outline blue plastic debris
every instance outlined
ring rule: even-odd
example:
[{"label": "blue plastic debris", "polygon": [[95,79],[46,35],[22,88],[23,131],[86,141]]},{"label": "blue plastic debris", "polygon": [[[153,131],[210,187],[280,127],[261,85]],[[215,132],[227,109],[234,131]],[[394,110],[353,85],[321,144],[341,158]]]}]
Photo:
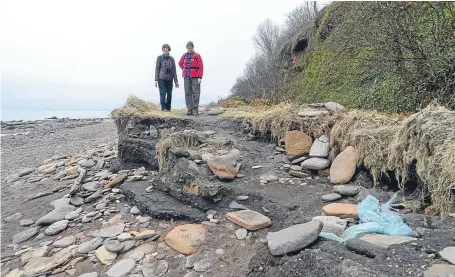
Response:
[{"label": "blue plastic debris", "polygon": [[388,213],[383,213],[384,210],[391,210],[390,206],[386,204],[381,207],[379,204],[379,200],[370,195],[360,203],[359,203],[357,208],[360,221],[360,224],[351,227],[345,230],[341,236],[339,237],[333,234],[321,232],[319,236],[324,238],[342,243],[349,239],[358,238],[361,234],[368,233],[376,233],[397,236],[412,236],[412,230],[403,220],[400,216]]}]

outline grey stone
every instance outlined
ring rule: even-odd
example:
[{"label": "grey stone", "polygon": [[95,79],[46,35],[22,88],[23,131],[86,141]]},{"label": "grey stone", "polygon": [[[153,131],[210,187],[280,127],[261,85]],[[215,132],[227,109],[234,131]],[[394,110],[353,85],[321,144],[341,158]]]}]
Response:
[{"label": "grey stone", "polygon": [[243,240],[247,237],[248,233],[248,231],[246,229],[242,228],[238,229],[237,229],[235,233],[237,238],[237,239],[242,240]]},{"label": "grey stone", "polygon": [[93,251],[99,247],[103,244],[103,239],[99,237],[95,237],[95,238],[89,241],[87,241],[79,245],[77,249],[77,252],[82,254],[86,254]]},{"label": "grey stone", "polygon": [[441,251],[439,253],[442,258],[453,264],[455,264],[455,247],[453,246],[451,247],[447,247],[445,248]]},{"label": "grey stone", "polygon": [[82,187],[84,190],[93,191],[99,188],[99,186],[98,181],[90,181],[92,182],[84,183],[82,186]]},{"label": "grey stone", "polygon": [[105,274],[109,277],[123,277],[127,275],[135,268],[136,264],[136,262],[132,259],[123,259],[118,262],[111,267]]},{"label": "grey stone", "polygon": [[50,250],[48,246],[44,246],[25,252],[21,257],[21,264],[24,265],[29,261],[33,259],[46,256]]},{"label": "grey stone", "polygon": [[96,161],[92,159],[90,159],[88,160],[83,163],[82,164],[81,166],[85,168],[91,168],[96,165]]},{"label": "grey stone", "polygon": [[357,195],[361,188],[362,187],[351,185],[335,185],[334,184],[333,189],[334,192],[344,196],[353,196]]},{"label": "grey stone", "polygon": [[131,214],[136,215],[140,215],[141,213],[141,212],[137,206],[133,206],[130,211]]},{"label": "grey stone", "polygon": [[390,236],[379,234],[367,234],[363,236],[359,239],[368,242],[379,247],[386,248],[387,248],[392,245],[405,243],[416,240],[416,238],[403,236]]},{"label": "grey stone", "polygon": [[300,171],[303,169],[301,166],[297,165],[291,165],[290,168],[291,170]]},{"label": "grey stone", "polygon": [[347,226],[347,221],[338,217],[334,216],[317,216],[312,219],[314,220],[318,220],[322,222],[323,223],[323,227],[321,231],[322,232],[328,233],[332,233],[338,236],[339,236],[343,233]]},{"label": "grey stone", "polygon": [[377,270],[366,267],[362,264],[358,262],[346,259],[334,265],[332,270],[328,272],[326,276],[347,277],[384,277],[399,276],[397,275],[392,275],[388,274],[386,275],[381,272]]},{"label": "grey stone", "polygon": [[70,235],[54,242],[53,245],[54,247],[65,248],[75,243],[76,241],[76,237],[72,235]]},{"label": "grey stone", "polygon": [[[144,252],[140,251],[136,251],[132,253],[128,256],[131,260],[132,259],[137,262],[141,261],[144,258],[145,254]],[[158,255],[157,258],[158,260]]]},{"label": "grey stone", "polygon": [[324,158],[328,157],[329,153],[330,144],[329,143],[329,137],[325,134],[315,140],[312,145],[310,151],[309,156],[312,157],[319,157]]},{"label": "grey stone", "polygon": [[62,199],[57,199],[51,202],[51,206],[54,206],[52,207],[57,208],[61,206],[65,206],[70,205],[70,201],[72,201],[68,198],[60,198]]},{"label": "grey stone", "polygon": [[106,203],[100,203],[96,205],[95,210],[97,210],[97,211],[105,209],[107,205]]},{"label": "grey stone", "polygon": [[245,196],[241,195],[242,196],[237,196],[237,200],[240,201],[244,201],[249,199],[249,196]]},{"label": "grey stone", "polygon": [[89,203],[101,197],[103,192],[103,190],[99,189],[101,190],[97,190],[96,192],[89,196],[90,197],[85,198],[84,203]]},{"label": "grey stone", "polygon": [[4,222],[7,223],[14,222],[18,220],[23,217],[23,214],[18,212],[14,214],[3,219]]},{"label": "grey stone", "polygon": [[168,270],[169,266],[167,262],[163,260],[158,260],[151,263],[147,261],[148,262],[143,262],[142,271],[143,275],[147,277],[151,276],[155,277],[156,276],[160,277],[164,275]]},{"label": "grey stone", "polygon": [[224,113],[224,110],[220,109],[213,109],[211,110],[210,110],[206,112],[204,112],[208,115],[218,115]]},{"label": "grey stone", "polygon": [[34,169],[32,168],[25,168],[23,169],[22,169],[16,174],[20,177],[22,177],[30,174],[34,172]]},{"label": "grey stone", "polygon": [[266,173],[268,174],[264,174],[260,176],[260,180],[266,181],[269,182],[278,181],[279,179],[278,177],[270,173]]},{"label": "grey stone", "polygon": [[340,199],[343,197],[340,194],[336,193],[329,193],[331,194],[326,194],[321,197],[322,200],[326,202],[332,202]]},{"label": "grey stone", "polygon": [[84,204],[84,199],[78,196],[74,196],[76,197],[71,198],[70,203],[75,206],[82,206],[80,205]]},{"label": "grey stone", "polygon": [[34,222],[34,220],[30,219],[24,219],[19,222],[20,227],[24,227],[32,225]]},{"label": "grey stone", "polygon": [[282,255],[287,253],[296,251],[306,247],[315,241],[318,237],[323,225],[321,221],[317,220],[306,223],[295,225],[288,228],[283,229],[277,232],[269,232],[267,236],[268,246],[270,251],[273,256]]},{"label": "grey stone", "polygon": [[429,269],[424,272],[424,277],[451,277],[455,276],[455,267],[454,265],[442,264],[433,264]]},{"label": "grey stone", "polygon": [[58,221],[50,225],[45,231],[46,235],[54,235],[59,233],[65,230],[67,227],[69,223],[69,221],[67,220],[60,220],[62,221]]},{"label": "grey stone", "polygon": [[365,241],[357,239],[350,239],[345,242],[346,248],[358,254],[359,254],[372,258],[376,257],[378,255],[383,252],[383,249],[377,246]]},{"label": "grey stone", "polygon": [[371,195],[378,199],[381,202],[387,202],[389,198],[389,196],[387,192],[380,190],[376,188],[372,188],[368,189],[364,188],[360,188],[359,192],[356,197],[356,200],[361,201],[362,201],[369,195]]},{"label": "grey stone", "polygon": [[117,253],[121,251],[123,249],[124,245],[124,243],[117,240],[105,240],[103,244],[105,248],[109,251]]},{"label": "grey stone", "polygon": [[146,223],[151,221],[151,217],[147,216],[143,217],[144,216],[138,216],[137,219],[138,223]]},{"label": "grey stone", "polygon": [[14,236],[13,235],[12,242],[13,244],[17,244],[21,243],[30,239],[39,233],[39,227],[34,227],[36,228],[31,228],[29,229],[19,233]]},{"label": "grey stone", "polygon": [[53,223],[57,221],[63,220],[65,219],[65,215],[75,210],[75,207],[72,205],[63,205],[57,207],[53,210],[41,218],[35,223],[38,225],[48,225]]},{"label": "grey stone", "polygon": [[112,238],[117,236],[122,233],[125,227],[125,224],[121,223],[119,223],[119,224],[104,228],[99,231],[98,236],[106,238]]},{"label": "grey stone", "polygon": [[78,211],[72,211],[65,215],[65,219],[68,220],[73,220],[79,217],[80,216],[80,212]]},{"label": "grey stone", "polygon": [[310,156],[306,155],[304,156],[303,156],[292,161],[292,164],[300,164],[304,161],[308,159],[309,157]]},{"label": "grey stone", "polygon": [[124,246],[122,250],[121,249],[120,253],[124,253],[127,252],[135,247],[135,245],[134,241],[130,240],[123,242]]},{"label": "grey stone", "polygon": [[327,168],[330,164],[330,161],[326,159],[322,158],[314,157],[312,158],[310,158],[302,162],[301,166],[305,169],[320,170]]},{"label": "grey stone", "polygon": [[193,269],[197,272],[205,272],[209,270],[212,267],[213,263],[213,258],[205,258],[201,260],[195,263],[194,262]]},{"label": "grey stone", "polygon": [[229,207],[230,209],[234,209],[247,210],[248,208],[243,205],[236,202],[237,201],[232,201],[231,203],[230,201]]},{"label": "grey stone", "polygon": [[324,105],[327,110],[335,112],[342,112],[346,110],[346,108],[342,105],[338,103],[334,102],[328,102]]}]

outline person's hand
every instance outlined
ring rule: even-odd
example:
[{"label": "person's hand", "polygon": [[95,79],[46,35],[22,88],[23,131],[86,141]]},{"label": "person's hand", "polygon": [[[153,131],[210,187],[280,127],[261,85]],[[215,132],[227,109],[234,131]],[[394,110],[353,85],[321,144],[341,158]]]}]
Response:
[{"label": "person's hand", "polygon": [[155,87],[158,87],[158,81],[155,81]]},{"label": "person's hand", "polygon": [[179,84],[177,82],[175,85],[175,88],[179,88]]},{"label": "person's hand", "polygon": [[198,78],[198,84],[202,83],[201,82],[201,78]]}]

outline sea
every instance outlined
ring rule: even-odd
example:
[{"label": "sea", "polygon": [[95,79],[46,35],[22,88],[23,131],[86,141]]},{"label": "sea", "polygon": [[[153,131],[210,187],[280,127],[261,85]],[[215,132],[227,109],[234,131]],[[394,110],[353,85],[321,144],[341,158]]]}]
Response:
[{"label": "sea", "polygon": [[5,121],[22,120],[27,121],[40,120],[53,117],[62,118],[80,119],[87,118],[106,118],[110,117],[110,111],[95,111],[91,110],[87,111],[69,110],[38,110],[16,109],[1,109],[1,121]]}]

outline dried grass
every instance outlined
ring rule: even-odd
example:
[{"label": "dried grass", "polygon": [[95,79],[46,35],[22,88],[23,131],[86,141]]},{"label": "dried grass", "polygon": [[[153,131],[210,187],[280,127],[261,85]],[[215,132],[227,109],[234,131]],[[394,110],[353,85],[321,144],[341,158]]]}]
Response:
[{"label": "dried grass", "polygon": [[365,166],[370,169],[375,186],[381,174],[387,172],[388,154],[388,149],[394,135],[398,129],[401,121],[399,118],[393,118],[372,111],[368,111],[353,110],[343,116],[340,120],[336,122],[331,131],[330,135],[330,139],[332,155],[335,156],[349,146],[355,146],[358,155],[357,163]]},{"label": "dried grass", "polygon": [[115,109],[110,113],[113,118],[127,116],[135,116],[147,118],[179,118],[179,110],[173,110],[173,112],[162,112],[160,105],[149,102],[139,98],[133,95],[129,95],[129,96],[126,102],[121,108]]},{"label": "dried grass", "polygon": [[172,147],[186,148],[187,149],[196,147],[206,142],[206,139],[198,134],[198,132],[194,131],[182,131],[173,133],[168,136],[161,139],[159,141],[156,145],[156,151],[160,170],[164,164],[166,158],[169,150]]},{"label": "dried grass", "polygon": [[454,197],[452,191],[455,187],[455,112],[440,106],[430,105],[422,111],[411,116],[404,121],[401,127],[396,134],[390,146],[389,153],[388,167],[395,170],[401,184],[405,183],[409,174],[409,167],[415,163],[416,171],[432,200],[432,204],[441,215],[445,216],[454,210]]}]

